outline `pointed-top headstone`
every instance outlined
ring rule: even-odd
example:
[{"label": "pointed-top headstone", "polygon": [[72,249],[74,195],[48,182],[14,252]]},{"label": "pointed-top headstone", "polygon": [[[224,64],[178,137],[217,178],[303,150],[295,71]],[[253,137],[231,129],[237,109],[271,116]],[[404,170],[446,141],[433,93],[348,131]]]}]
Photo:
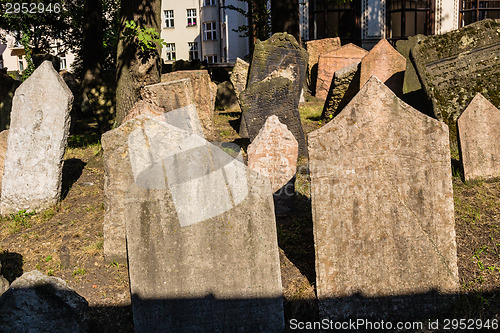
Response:
[{"label": "pointed-top headstone", "polygon": [[31,210],[47,208],[57,203],[61,194],[62,170],[63,158],[70,126],[70,112],[73,100],[73,95],[62,78],[54,69],[49,61],[44,61],[16,91],[13,101],[7,151],[5,161],[0,204],[2,214],[12,213],[22,210]]},{"label": "pointed-top headstone", "polygon": [[321,55],[328,53],[337,49],[341,47],[341,42],[339,37],[332,38],[327,38],[316,40],[307,41],[305,44],[306,45],[306,49],[309,55],[308,64],[308,82],[309,88],[314,92],[316,88],[316,85],[318,73],[318,63]]},{"label": "pointed-top headstone", "polygon": [[298,144],[292,133],[288,130],[286,125],[282,124],[276,115],[268,117],[264,125],[254,140],[248,147],[248,167],[253,170],[270,179],[273,193],[277,191],[287,183],[295,175],[298,155]]},{"label": "pointed-top headstone", "polygon": [[364,318],[391,319],[425,313],[427,316],[450,305],[442,300],[458,291],[458,275],[448,132],[446,125],[421,113],[400,100],[380,80],[373,76],[340,114],[323,127],[311,133],[308,138],[311,176],[311,192],[316,255],[317,292],[321,312],[332,319],[347,318]]},{"label": "pointed-top headstone", "polygon": [[500,110],[496,107],[482,95],[479,92],[474,98],[458,120],[458,128],[461,157],[465,179],[469,180],[477,178],[493,178],[500,177]]},{"label": "pointed-top headstone", "polygon": [[249,63],[239,58],[237,58],[231,74],[230,76],[230,80],[233,85],[237,98],[239,98],[239,95],[246,87],[248,76],[249,67]]},{"label": "pointed-top headstone", "polygon": [[398,95],[402,95],[402,88],[404,76],[404,72],[406,68],[406,58],[397,51],[386,39],[379,41],[361,61],[360,74],[360,88],[374,75]]},{"label": "pointed-top headstone", "polygon": [[359,63],[363,57],[367,55],[369,52],[353,44],[351,43],[345,45],[338,49],[328,53],[320,55],[318,65],[318,74],[316,88],[316,97],[325,100],[327,97],[335,71],[352,64]]}]

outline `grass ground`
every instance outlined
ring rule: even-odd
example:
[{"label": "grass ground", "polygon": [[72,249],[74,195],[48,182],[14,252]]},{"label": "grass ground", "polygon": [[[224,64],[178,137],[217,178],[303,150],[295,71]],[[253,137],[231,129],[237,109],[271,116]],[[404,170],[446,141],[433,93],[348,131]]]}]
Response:
[{"label": "grass ground", "polygon": [[[78,135],[71,135],[65,158],[63,186],[63,200],[55,207],[34,213],[21,212],[0,219],[0,259],[2,263],[2,274],[11,282],[24,272],[37,269],[46,274],[62,278],[81,295],[87,299],[91,307],[90,326],[92,332],[133,332],[132,326],[127,267],[103,261],[103,188],[104,176],[102,160],[98,153],[100,149],[99,137],[95,134],[95,127],[81,127]],[[462,296],[453,312],[457,318],[499,318],[500,308],[500,181],[463,183],[456,168],[453,179],[459,273]],[[278,240],[281,251],[281,263],[287,319],[295,318],[310,320],[317,318],[317,306],[314,294],[315,271],[308,169],[306,159],[300,159],[296,185],[297,193],[295,213],[277,218]],[[244,146],[248,143],[240,139],[237,133],[239,112],[230,110],[217,112],[216,125],[220,141],[236,142]],[[305,133],[309,132],[323,125],[320,120],[322,103],[311,101],[300,108]]]}]

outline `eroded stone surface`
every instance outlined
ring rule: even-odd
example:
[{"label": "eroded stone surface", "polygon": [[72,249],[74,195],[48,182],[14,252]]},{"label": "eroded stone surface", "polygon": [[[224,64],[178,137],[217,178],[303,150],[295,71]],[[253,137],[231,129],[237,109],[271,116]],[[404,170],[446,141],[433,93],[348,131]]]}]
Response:
[{"label": "eroded stone surface", "polygon": [[254,140],[248,147],[248,167],[271,180],[272,191],[275,192],[285,185],[296,173],[298,153],[298,144],[292,133],[287,129],[286,125],[280,123],[278,117],[273,115],[268,117],[264,125]]},{"label": "eroded stone surface", "polygon": [[[274,77],[283,76],[292,80],[290,91],[296,99],[297,106],[300,97],[300,93],[305,79],[308,57],[307,51],[300,46],[292,35],[286,33],[276,33],[267,40],[263,42],[257,41],[255,45],[252,61],[249,71],[248,86],[254,83],[257,83],[269,77]],[[281,73],[283,72],[288,72],[291,74]],[[272,76],[273,71],[276,75]]]},{"label": "eroded stone surface", "polygon": [[143,119],[129,135],[128,154],[135,183],[126,190],[125,216],[134,325],[136,332],[170,331],[181,332],[208,331],[250,331],[255,332],[280,331],[284,326],[279,260],[271,186],[268,180],[250,170],[241,162],[199,137],[153,119]]},{"label": "eroded stone surface", "polygon": [[190,78],[173,81],[167,81],[152,85],[145,86],[141,91],[142,99],[165,110],[167,118],[171,118],[169,122],[173,122],[173,125],[190,131],[201,136],[203,136],[210,131],[201,127],[200,116],[204,116],[197,109],[194,95],[194,91]]},{"label": "eroded stone surface", "polygon": [[306,45],[306,49],[309,55],[307,73],[307,84],[313,93],[317,87],[316,84],[318,73],[318,63],[321,55],[326,54],[340,48],[341,46],[341,42],[339,37],[332,38],[327,38],[316,40],[307,41],[305,44]]},{"label": "eroded stone surface", "polygon": [[359,90],[359,62],[344,67],[336,71],[334,75],[328,96],[325,102],[322,114],[322,119],[329,121],[341,111],[351,100]]},{"label": "eroded stone surface", "polygon": [[400,100],[377,77],[372,77],[341,113],[325,126],[309,134],[309,145],[311,180],[311,193],[315,242],[317,290],[322,317],[339,318],[364,318],[391,319],[414,315],[428,315],[446,309],[449,304],[431,291],[435,291],[447,295],[458,292],[458,274],[448,132],[446,125],[419,112]]},{"label": "eroded stone surface", "polygon": [[379,41],[361,61],[360,70],[360,88],[374,75],[400,97],[402,94],[402,88],[404,77],[404,72],[406,68],[406,58],[397,51],[386,39]]},{"label": "eroded stone surface", "polygon": [[196,107],[203,131],[206,138],[212,138],[214,134],[214,118],[215,102],[217,89],[217,85],[212,82],[207,70],[184,70],[163,74],[162,75],[162,82],[174,81],[181,80],[186,78],[191,80],[192,92],[193,101]]},{"label": "eroded stone surface", "polygon": [[242,112],[242,121],[240,127],[240,135],[242,136],[246,134],[250,141],[253,141],[265,123],[268,117],[272,115],[277,115],[281,123],[285,124],[293,134],[299,145],[299,154],[307,157],[307,149],[306,145],[298,108],[298,99],[295,98],[293,91],[294,82],[284,77],[277,77],[249,85],[240,95],[240,105]]},{"label": "eroded stone surface", "polygon": [[328,53],[320,55],[318,65],[318,71],[316,89],[316,97],[325,101],[331,87],[333,78],[336,71],[341,69],[346,66],[359,63],[364,56],[369,52],[351,43],[346,45],[345,45],[338,49]]},{"label": "eroded stone surface", "polygon": [[432,102],[434,114],[438,119],[443,121],[449,126],[452,146],[456,147],[456,120],[479,91],[498,108],[500,107],[500,92],[499,88],[500,66],[500,20],[489,20],[485,19],[462,28],[442,35],[431,36],[414,47],[411,51],[411,55],[425,91]]},{"label": "eroded stone surface", "polygon": [[249,63],[239,58],[237,58],[231,74],[230,76],[230,80],[233,85],[237,98],[239,95],[246,87],[248,77],[249,67]]},{"label": "eroded stone surface", "polygon": [[35,270],[24,274],[13,282],[10,287],[0,298],[0,331],[5,332],[87,332],[87,320],[88,302],[68,286],[66,282],[59,278],[46,276]]},{"label": "eroded stone surface", "polygon": [[144,100],[140,100],[135,103],[133,107],[128,113],[123,120],[123,124],[128,121],[141,115],[145,115],[165,122],[165,113],[166,113],[164,109],[156,105]]},{"label": "eroded stone surface", "polygon": [[70,112],[73,100],[73,95],[63,80],[53,68],[50,62],[44,61],[23,84],[17,88],[12,104],[11,122],[5,159],[0,208],[2,214],[14,213],[20,210],[31,210],[47,208],[57,203],[60,198],[61,190],[63,158],[70,126]]},{"label": "eroded stone surface", "polygon": [[486,179],[500,177],[500,110],[496,107],[482,95],[478,93],[466,109],[458,119],[458,129],[462,164],[465,178],[467,180],[482,178]]},{"label": "eroded stone surface", "polygon": [[[4,165],[5,161],[5,155],[7,150],[7,146],[8,130],[3,130],[5,131],[0,132],[0,190],[1,188],[1,182],[3,178]],[[0,192],[0,196],[1,198],[1,194]]]}]

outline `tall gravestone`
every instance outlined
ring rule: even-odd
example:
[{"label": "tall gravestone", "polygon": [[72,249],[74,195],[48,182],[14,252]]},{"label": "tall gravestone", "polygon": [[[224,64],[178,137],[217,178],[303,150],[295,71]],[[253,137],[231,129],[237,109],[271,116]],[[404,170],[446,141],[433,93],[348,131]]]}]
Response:
[{"label": "tall gravestone", "polygon": [[500,20],[492,20],[486,19],[442,35],[431,36],[411,49],[411,55],[421,82],[428,97],[431,101],[436,118],[444,122],[449,126],[452,145],[456,145],[456,122],[458,118],[477,93],[481,93],[497,107],[500,107],[500,92],[499,88],[500,66]]},{"label": "tall gravestone", "polygon": [[283,310],[278,249],[271,188],[268,180],[251,171],[240,161],[226,154],[200,137],[150,118],[140,116],[127,123],[131,130],[128,136],[128,157],[134,182],[126,191],[124,205],[134,326],[136,332],[196,332],[200,331],[221,332],[274,332],[284,328]]},{"label": "tall gravestone", "polygon": [[306,48],[309,55],[308,61],[307,76],[307,84],[312,92],[316,92],[317,86],[316,84],[318,75],[319,64],[319,60],[321,55],[326,54],[340,48],[341,42],[339,37],[332,38],[326,38],[317,40],[313,40],[305,42]]},{"label": "tall gravestone", "polygon": [[265,123],[268,117],[274,115],[278,116],[280,122],[286,125],[288,129],[292,132],[299,145],[299,154],[307,157],[307,148],[299,113],[297,100],[294,95],[293,86],[293,82],[285,77],[277,77],[268,79],[249,85],[240,95],[240,105],[242,112],[242,120],[240,128],[240,136],[246,136],[253,141]]},{"label": "tall gravestone", "polygon": [[249,67],[249,63],[237,57],[235,64],[233,68],[230,76],[230,80],[233,85],[237,97],[238,99],[239,95],[246,87],[248,76]]},{"label": "tall gravestone", "polygon": [[383,82],[394,92],[399,96],[402,96],[402,89],[404,77],[404,73],[406,68],[406,58],[397,51],[386,39],[379,41],[361,61],[360,74],[360,88],[374,75]]},{"label": "tall gravestone", "polygon": [[411,36],[406,40],[398,40],[396,43],[396,48],[398,52],[406,58],[406,68],[404,76],[403,87],[403,94],[408,94],[420,90],[422,87],[418,78],[415,67],[411,61],[410,56],[410,50],[415,46],[421,41],[426,39],[427,37],[419,34],[415,36]]},{"label": "tall gravestone", "polygon": [[317,293],[322,316],[336,320],[343,318],[372,318],[390,320],[413,315],[425,318],[450,306],[448,297],[458,292],[458,275],[448,130],[446,125],[419,112],[397,98],[392,91],[373,76],[341,113],[325,126],[311,133],[308,138],[311,176],[311,192],[316,258]]},{"label": "tall gravestone", "polygon": [[8,136],[1,195],[0,208],[2,214],[14,213],[20,210],[33,210],[47,208],[59,202],[61,191],[63,158],[66,146],[70,123],[70,112],[73,100],[73,96],[70,90],[49,62],[45,61],[39,66],[25,82],[18,87],[13,99],[10,128]]},{"label": "tall gravestone", "polygon": [[156,106],[163,108],[167,114],[166,117],[170,118],[168,122],[176,126],[202,136],[211,131],[206,128],[202,128],[200,117],[204,117],[200,113],[196,105],[194,94],[194,90],[190,78],[173,81],[168,81],[146,86],[141,91],[142,99]]},{"label": "tall gravestone", "polygon": [[482,95],[478,93],[466,109],[458,119],[458,129],[461,157],[465,180],[482,178],[486,179],[500,177],[500,110],[496,107]]},{"label": "tall gravestone", "polygon": [[273,74],[280,76],[281,71],[289,71],[292,73],[286,76],[292,81],[290,92],[295,96],[297,105],[299,100],[305,77],[308,59],[308,54],[306,50],[301,47],[293,36],[285,32],[286,33],[276,33],[264,42],[257,41],[255,45],[252,60],[249,71],[248,86],[261,81]]},{"label": "tall gravestone", "polygon": [[331,86],[334,73],[344,67],[360,62],[363,57],[369,53],[365,50],[351,43],[346,45],[345,45],[338,49],[328,53],[320,55],[318,65],[318,71],[316,89],[316,97],[324,100],[326,99]]},{"label": "tall gravestone", "polygon": [[193,100],[196,107],[203,131],[206,138],[211,138],[214,134],[214,119],[215,101],[217,92],[217,88],[216,84],[212,82],[209,74],[207,70],[181,70],[183,71],[178,71],[162,74],[161,80],[162,82],[175,81],[186,79],[190,79],[192,88]]}]

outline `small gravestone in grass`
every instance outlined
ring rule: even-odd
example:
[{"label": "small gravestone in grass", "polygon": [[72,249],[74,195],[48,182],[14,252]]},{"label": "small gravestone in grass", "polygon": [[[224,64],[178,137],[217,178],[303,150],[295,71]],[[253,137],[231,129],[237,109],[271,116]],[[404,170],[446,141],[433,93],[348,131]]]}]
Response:
[{"label": "small gravestone in grass", "polygon": [[63,159],[70,127],[70,112],[73,100],[73,95],[63,80],[54,69],[49,61],[44,61],[25,82],[18,87],[13,99],[10,128],[7,140],[7,149],[5,157],[0,206],[2,214],[14,213],[23,210],[34,210],[47,208],[57,203],[60,199],[61,192]]},{"label": "small gravestone in grass", "polygon": [[466,109],[458,119],[458,129],[461,157],[465,180],[480,179],[484,179],[500,177],[500,110],[496,107],[482,95],[478,93]]}]

